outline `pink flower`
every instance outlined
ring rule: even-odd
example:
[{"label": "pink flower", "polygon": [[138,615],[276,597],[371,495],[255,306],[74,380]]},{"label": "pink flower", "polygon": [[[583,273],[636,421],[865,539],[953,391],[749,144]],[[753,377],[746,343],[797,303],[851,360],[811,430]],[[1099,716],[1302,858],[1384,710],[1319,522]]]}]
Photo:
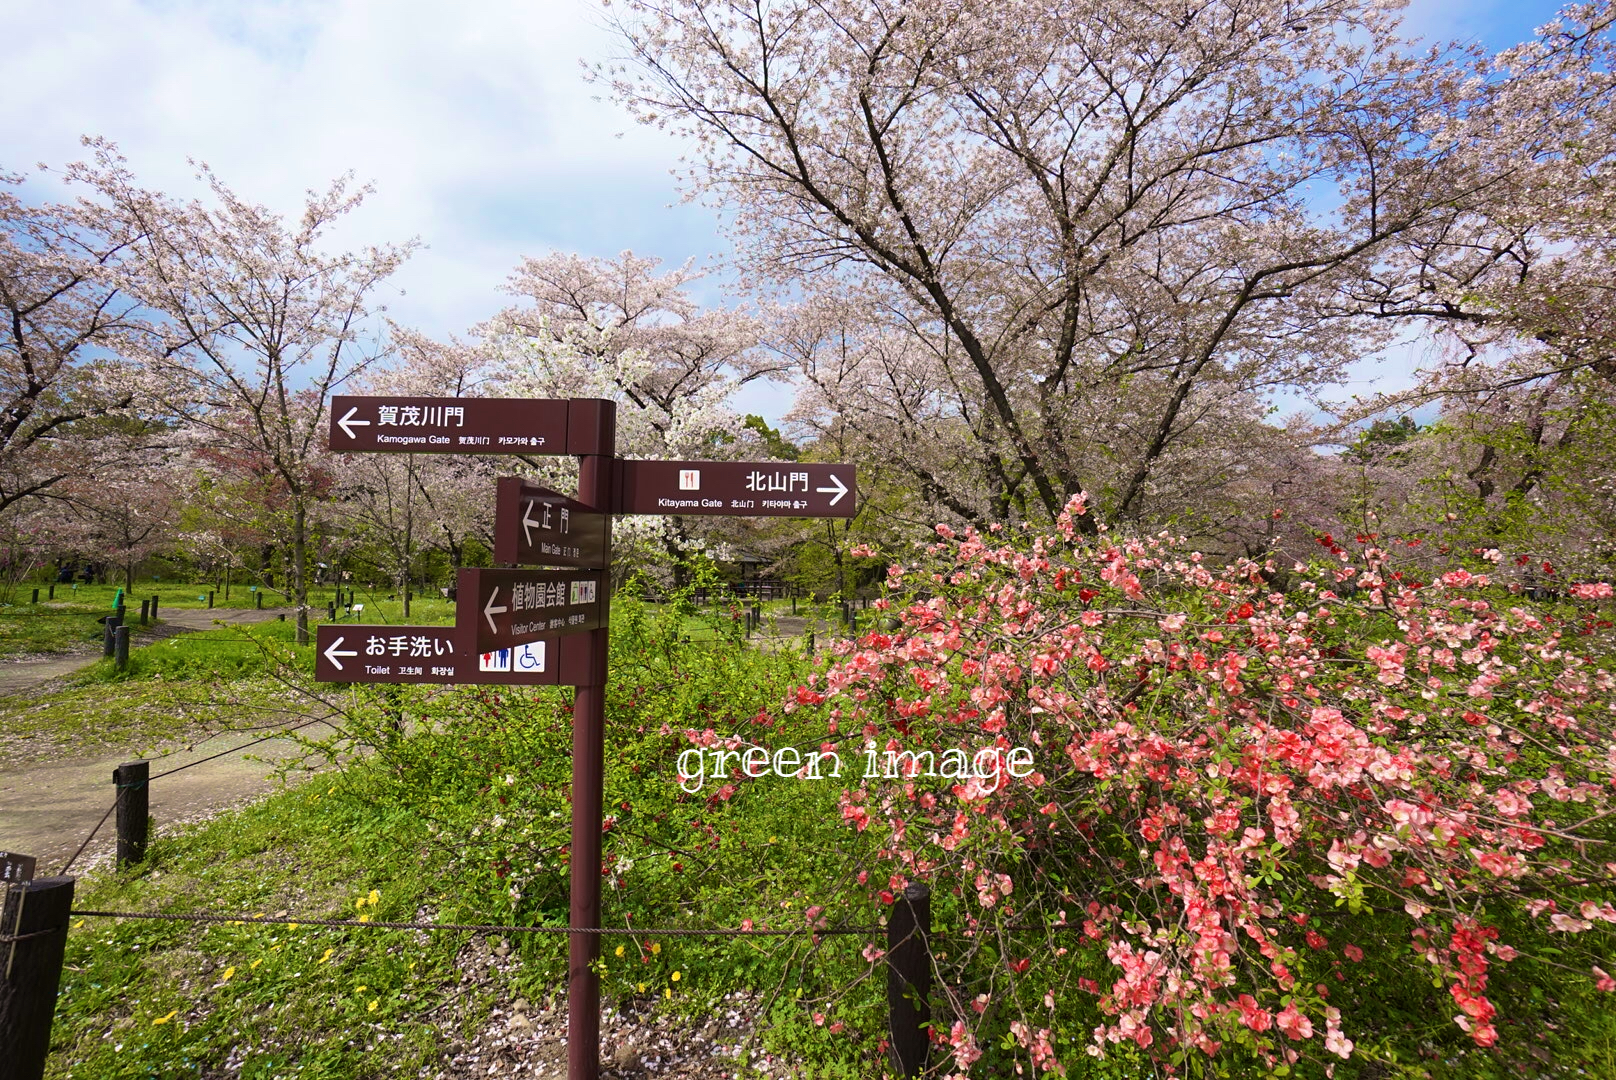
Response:
[{"label": "pink flower", "polygon": [[1279,1028],[1291,1039],[1300,1041],[1311,1038],[1314,1032],[1310,1019],[1292,1004],[1288,1006],[1278,1014],[1276,1021]]},{"label": "pink flower", "polygon": [[1350,960],[1356,963],[1363,960],[1364,954],[1361,948],[1354,944],[1349,943],[1343,947],[1343,954]]}]

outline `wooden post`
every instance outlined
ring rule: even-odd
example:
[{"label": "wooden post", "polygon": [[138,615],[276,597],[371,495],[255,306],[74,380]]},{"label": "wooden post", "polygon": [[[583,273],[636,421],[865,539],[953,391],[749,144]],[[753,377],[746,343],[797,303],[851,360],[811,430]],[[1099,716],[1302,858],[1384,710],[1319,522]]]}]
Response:
[{"label": "wooden post", "polygon": [[207,595],[207,606],[210,610],[214,607],[215,601],[215,591],[209,591]]},{"label": "wooden post", "polygon": [[4,909],[0,914],[0,1062],[5,1062],[6,1076],[18,1080],[38,1080],[43,1077],[59,986],[75,881],[73,877],[49,877],[11,886],[5,895]]},{"label": "wooden post", "polygon": [[262,590],[255,593],[256,603],[256,609],[261,610],[263,606],[262,602],[263,596]]},{"label": "wooden post", "polygon": [[142,600],[139,618],[139,622],[141,626],[146,626],[148,623],[150,603],[149,599]]},{"label": "wooden post", "polygon": [[144,860],[148,839],[149,809],[149,761],[124,763],[113,771],[116,789],[117,865],[122,868]]},{"label": "wooden post", "polygon": [[129,655],[129,643],[130,627],[119,625],[114,632],[114,653],[115,667],[119,670],[127,670]]},{"label": "wooden post", "polygon": [[40,602],[40,591],[37,587],[32,590],[32,603],[36,605]]},{"label": "wooden post", "polygon": [[328,621],[336,621],[336,605],[335,601],[328,603]]},{"label": "wooden post", "polygon": [[48,600],[54,600],[54,583],[51,583],[48,587]]},{"label": "wooden post", "polygon": [[158,616],[159,597],[155,594],[151,599],[150,617],[153,623],[157,622]]},{"label": "wooden post", "polygon": [[907,886],[892,907],[887,928],[889,1042],[893,1067],[904,1077],[919,1077],[927,1067],[930,1013],[931,958],[929,949],[930,917],[930,887],[924,884],[914,883]]},{"label": "wooden post", "polygon": [[815,645],[815,635],[813,629],[808,629],[806,636],[806,655],[810,656],[814,655]]},{"label": "wooden post", "polygon": [[117,623],[113,617],[108,616],[103,623],[104,632],[103,639],[103,658],[110,658],[114,656],[115,648],[115,638]]}]

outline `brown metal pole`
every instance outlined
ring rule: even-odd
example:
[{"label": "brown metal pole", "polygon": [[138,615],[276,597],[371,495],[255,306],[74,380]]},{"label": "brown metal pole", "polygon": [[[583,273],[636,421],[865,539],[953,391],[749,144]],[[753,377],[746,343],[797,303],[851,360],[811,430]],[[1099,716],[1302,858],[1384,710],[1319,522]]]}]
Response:
[{"label": "brown metal pole", "polygon": [[[576,689],[573,713],[573,770],[570,869],[570,926],[575,930],[601,927],[601,878],[604,752],[603,735],[609,628],[590,631],[590,678]],[[573,933],[569,940],[568,1027],[568,1080],[598,1080],[600,987],[593,965],[599,954],[599,934]],[[579,502],[608,513],[612,507],[615,439],[615,404],[608,401],[573,401],[569,417],[569,450],[580,455]],[[610,517],[606,518],[605,565],[610,569]],[[603,605],[609,625],[609,582]]]}]

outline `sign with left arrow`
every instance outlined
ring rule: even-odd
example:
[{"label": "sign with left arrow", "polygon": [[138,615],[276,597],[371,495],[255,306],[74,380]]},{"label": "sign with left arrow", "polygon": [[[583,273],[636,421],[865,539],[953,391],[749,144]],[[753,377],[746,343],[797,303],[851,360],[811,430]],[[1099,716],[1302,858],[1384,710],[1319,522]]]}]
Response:
[{"label": "sign with left arrow", "polygon": [[328,624],[317,627],[316,650],[316,681],[340,683],[577,685],[589,677],[589,638],[564,639],[556,636],[544,637],[510,648],[479,653],[461,650],[456,626],[352,625]]},{"label": "sign with left arrow", "polygon": [[462,635],[461,646],[468,654],[507,649],[550,635],[574,635],[605,627],[609,578],[605,572],[582,570],[491,569],[461,569],[457,573],[456,627]]},{"label": "sign with left arrow", "polygon": [[494,560],[501,563],[604,569],[607,565],[607,516],[563,495],[515,477],[502,477],[496,483]]},{"label": "sign with left arrow", "polygon": [[330,449],[339,451],[560,455],[570,453],[568,445],[570,402],[565,399],[450,398],[390,396],[336,396],[331,399]]}]

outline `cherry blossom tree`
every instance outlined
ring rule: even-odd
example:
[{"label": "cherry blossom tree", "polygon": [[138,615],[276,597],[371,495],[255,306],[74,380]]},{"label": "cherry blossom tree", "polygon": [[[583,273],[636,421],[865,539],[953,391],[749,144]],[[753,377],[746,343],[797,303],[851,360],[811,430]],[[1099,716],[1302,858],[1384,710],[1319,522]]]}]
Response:
[{"label": "cherry blossom tree", "polygon": [[1389,6],[1352,0],[1269,0],[1202,4],[1173,13],[1133,0],[955,3],[920,0],[782,0],[772,3],[633,0],[612,8],[628,57],[599,74],[636,117],[694,134],[704,149],[689,182],[731,211],[752,275],[825,296],[832,310],[857,297],[856,325],[819,338],[829,355],[808,360],[809,411],[900,416],[969,466],[950,473],[920,450],[914,480],[959,516],[984,520],[1009,505],[1051,520],[1073,491],[1092,490],[1103,517],[1144,518],[1166,471],[1231,438],[1235,405],[1280,384],[1306,388],[1335,380],[1345,363],[1385,341],[1379,307],[1358,288],[1385,269],[1408,273],[1405,252],[1504,189],[1499,170],[1468,169],[1456,143],[1419,134],[1491,93],[1471,54],[1417,56],[1401,48]]},{"label": "cherry blossom tree", "polygon": [[72,437],[76,424],[130,407],[135,397],[110,351],[142,324],[137,302],[117,287],[112,272],[127,255],[132,234],[77,205],[27,203],[15,193],[23,178],[0,172],[0,366],[0,513],[95,465],[86,445]]},{"label": "cherry blossom tree", "polygon": [[411,252],[415,242],[330,256],[321,250],[328,230],[361,204],[369,188],[349,192],[349,178],[338,179],[322,194],[310,193],[300,220],[291,229],[270,209],[244,201],[204,166],[198,166],[216,205],[179,201],[140,187],[111,143],[89,139],[94,161],[70,165],[65,174],[93,194],[109,229],[130,236],[129,257],[117,268],[116,283],[155,316],[149,331],[123,348],[149,375],[145,389],[166,411],[209,433],[219,449],[259,457],[273,472],[288,502],[279,539],[289,550],[290,596],[297,609],[298,642],[308,641],[308,557],[311,509],[324,482],[327,398],[386,354],[379,339],[369,340],[372,295]]}]

